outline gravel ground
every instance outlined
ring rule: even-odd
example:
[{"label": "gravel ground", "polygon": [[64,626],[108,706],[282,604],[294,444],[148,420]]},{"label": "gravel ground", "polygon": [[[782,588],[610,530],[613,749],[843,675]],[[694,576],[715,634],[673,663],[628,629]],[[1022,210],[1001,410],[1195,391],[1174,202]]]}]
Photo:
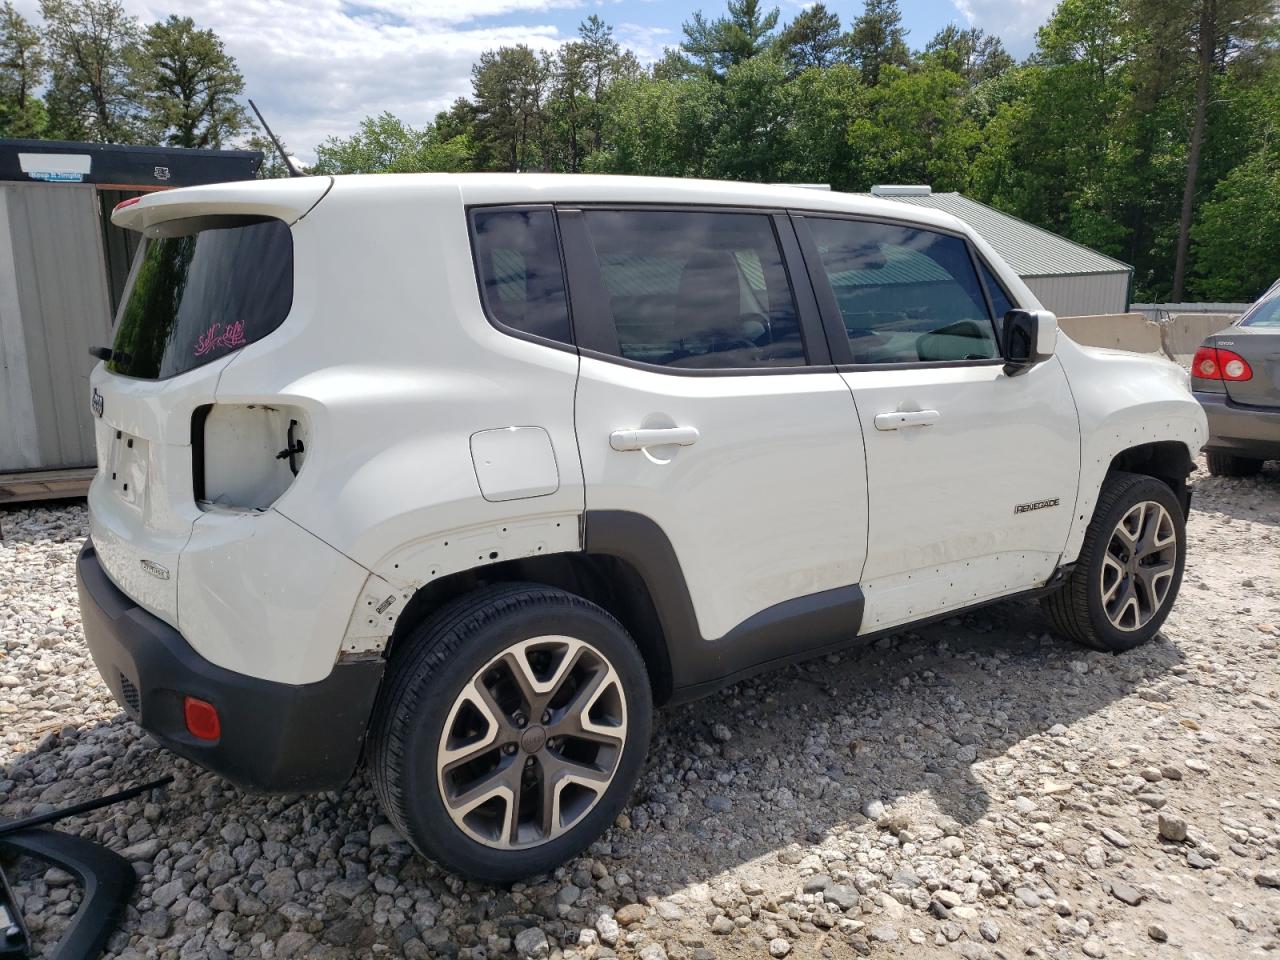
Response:
[{"label": "gravel ground", "polygon": [[[550,878],[506,889],[468,883],[417,858],[385,822],[362,776],[339,795],[264,798],[246,795],[159,748],[115,708],[83,648],[72,565],[87,524],[82,506],[0,513],[0,819],[39,811],[171,772],[177,780],[163,795],[64,822],[64,827],[125,853],[142,880],[109,954],[121,957],[442,957],[465,959],[637,956],[643,960],[710,960],[717,957],[1248,957],[1280,950],[1280,473],[1273,464],[1261,478],[1232,481],[1198,475],[1189,564],[1181,598],[1161,639],[1120,657],[1087,652],[1050,637],[1036,607],[1014,601],[728,689],[715,697],[660,714],[649,765],[626,813],[590,852]],[[68,875],[25,864],[17,888],[28,922],[44,945],[54,942],[78,900]]]}]

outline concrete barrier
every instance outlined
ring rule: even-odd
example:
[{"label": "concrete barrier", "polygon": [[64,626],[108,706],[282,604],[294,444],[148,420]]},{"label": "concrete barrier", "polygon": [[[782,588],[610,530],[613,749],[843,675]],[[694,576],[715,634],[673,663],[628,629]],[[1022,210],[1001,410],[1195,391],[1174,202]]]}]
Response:
[{"label": "concrete barrier", "polygon": [[1236,319],[1237,315],[1227,314],[1181,313],[1172,315],[1169,320],[1160,325],[1165,352],[1174,360],[1190,359],[1204,339],[1228,326]]},{"label": "concrete barrier", "polygon": [[1147,319],[1140,313],[1065,317],[1059,318],[1059,324],[1062,331],[1073,340],[1080,344],[1148,354],[1164,354],[1160,325]]}]

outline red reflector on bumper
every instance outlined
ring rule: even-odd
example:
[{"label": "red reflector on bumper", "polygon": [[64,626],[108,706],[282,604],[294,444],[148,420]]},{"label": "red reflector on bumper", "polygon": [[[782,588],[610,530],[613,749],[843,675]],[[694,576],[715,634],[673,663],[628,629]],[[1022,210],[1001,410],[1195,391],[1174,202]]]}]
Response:
[{"label": "red reflector on bumper", "polygon": [[217,710],[211,703],[187,695],[184,699],[184,714],[186,726],[189,732],[198,739],[213,741],[220,739],[220,720]]}]

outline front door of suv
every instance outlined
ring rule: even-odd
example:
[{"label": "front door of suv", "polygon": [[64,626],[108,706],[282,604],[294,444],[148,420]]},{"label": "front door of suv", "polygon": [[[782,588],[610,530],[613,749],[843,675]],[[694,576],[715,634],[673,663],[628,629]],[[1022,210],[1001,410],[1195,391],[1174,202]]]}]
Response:
[{"label": "front door of suv", "polygon": [[[559,209],[581,367],[575,409],[586,492],[586,550],[618,554],[667,583],[653,599],[668,630],[695,635],[670,636],[677,686],[709,681],[749,665],[805,651],[856,633],[862,598],[858,586],[866,542],[865,464],[857,416],[848,387],[831,362],[788,217],[744,209]],[[685,586],[690,615],[683,630],[678,615]],[[798,614],[808,626],[770,628]]]},{"label": "front door of suv", "polygon": [[1005,374],[997,340],[997,304],[1006,307],[1010,300],[963,236],[918,226],[807,214],[794,218],[840,369],[852,389],[863,432],[868,467],[869,540],[862,582],[867,601],[862,631],[870,632],[1043,584],[1057,566],[1068,532],[1079,472],[1079,422],[1064,371],[1056,357],[1014,377]]}]

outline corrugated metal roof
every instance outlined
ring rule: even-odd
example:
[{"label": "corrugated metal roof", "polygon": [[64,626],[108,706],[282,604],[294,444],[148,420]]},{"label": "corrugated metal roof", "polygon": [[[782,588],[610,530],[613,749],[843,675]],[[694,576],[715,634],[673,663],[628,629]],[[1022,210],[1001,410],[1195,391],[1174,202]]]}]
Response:
[{"label": "corrugated metal roof", "polygon": [[924,195],[889,195],[882,199],[937,210],[954,215],[978,232],[1021,277],[1130,272],[1129,265],[955,192]]}]

